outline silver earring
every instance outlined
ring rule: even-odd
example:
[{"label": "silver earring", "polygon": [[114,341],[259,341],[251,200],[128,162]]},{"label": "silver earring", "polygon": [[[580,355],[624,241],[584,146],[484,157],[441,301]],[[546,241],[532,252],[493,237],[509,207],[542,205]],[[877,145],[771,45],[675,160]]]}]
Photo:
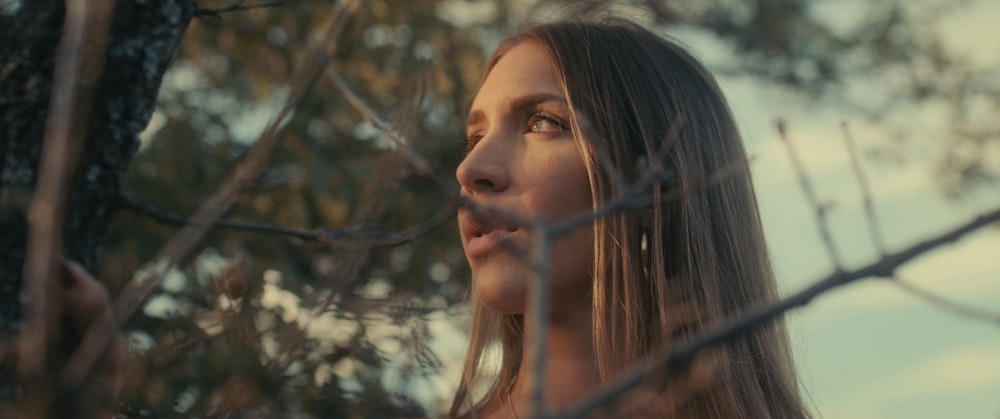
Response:
[{"label": "silver earring", "polygon": [[645,276],[649,279],[649,272],[650,268],[649,259],[649,245],[648,234],[644,228],[641,233],[640,249],[642,268]]}]

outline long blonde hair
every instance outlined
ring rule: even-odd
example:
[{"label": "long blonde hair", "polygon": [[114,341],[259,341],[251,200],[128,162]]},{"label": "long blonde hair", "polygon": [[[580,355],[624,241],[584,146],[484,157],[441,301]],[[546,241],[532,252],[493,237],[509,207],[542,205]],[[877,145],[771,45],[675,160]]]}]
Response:
[{"label": "long blonde hair", "polygon": [[[624,193],[616,175],[633,185],[647,171],[661,168],[670,175],[644,192],[648,204],[602,217],[594,222],[593,301],[592,310],[595,362],[602,382],[610,382],[646,355],[777,297],[743,145],[728,107],[714,79],[699,62],[677,45],[635,24],[613,18],[597,21],[574,20],[530,26],[502,43],[487,61],[487,74],[509,49],[525,41],[537,41],[548,50],[571,110],[572,128],[587,165],[595,209]],[[688,397],[683,405],[668,407],[671,416],[695,418],[808,418],[799,395],[784,324],[780,320],[728,340],[714,352],[713,385]],[[461,382],[449,415],[453,417],[489,408],[499,402],[512,386],[522,359],[522,317],[501,314],[483,306],[473,296],[469,347]],[[485,370],[490,350],[499,350],[500,369],[492,380]],[[473,401],[474,386],[486,382],[485,395]],[[652,407],[656,416],[668,414],[666,406]],[[641,242],[646,235],[646,257]]]}]

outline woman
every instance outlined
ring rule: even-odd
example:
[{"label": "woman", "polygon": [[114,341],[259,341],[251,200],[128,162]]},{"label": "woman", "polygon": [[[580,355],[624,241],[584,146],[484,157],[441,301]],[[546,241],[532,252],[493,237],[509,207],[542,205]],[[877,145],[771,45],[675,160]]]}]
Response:
[{"label": "woman", "polygon": [[[630,199],[628,208],[583,223],[551,242],[549,275],[553,297],[550,304],[544,397],[549,412],[571,405],[621,375],[645,355],[777,297],[744,152],[730,112],[714,80],[698,62],[679,47],[634,24],[616,20],[595,22],[571,21],[532,26],[503,42],[488,60],[485,77],[470,110],[467,127],[467,156],[456,171],[463,195],[474,204],[459,211],[463,245],[474,276],[470,344],[461,382],[449,415],[456,417],[503,418],[528,417],[532,358],[526,338],[535,313],[525,303],[534,272],[529,257],[535,232],[512,218],[555,224],[581,213],[593,213],[607,203]],[[783,324],[778,322],[733,339],[714,350],[707,384],[697,388],[670,387],[630,413],[644,417],[722,418],[796,418],[808,416],[800,400]],[[500,364],[497,372],[484,367],[494,349]]]}]

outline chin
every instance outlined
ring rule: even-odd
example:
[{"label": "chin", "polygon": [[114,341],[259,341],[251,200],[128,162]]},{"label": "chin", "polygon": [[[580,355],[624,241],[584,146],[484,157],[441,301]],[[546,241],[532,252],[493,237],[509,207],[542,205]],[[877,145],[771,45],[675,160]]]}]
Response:
[{"label": "chin", "polygon": [[489,269],[481,269],[473,273],[474,294],[478,301],[493,310],[505,314],[523,314],[526,304],[528,289],[526,278],[526,273],[522,272],[518,275],[511,272],[493,272]]}]

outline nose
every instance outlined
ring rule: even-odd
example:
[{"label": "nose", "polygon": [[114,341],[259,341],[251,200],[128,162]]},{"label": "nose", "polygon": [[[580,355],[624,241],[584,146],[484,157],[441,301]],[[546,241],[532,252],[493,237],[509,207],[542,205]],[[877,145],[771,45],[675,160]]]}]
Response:
[{"label": "nose", "polygon": [[468,154],[458,167],[456,171],[456,177],[463,190],[468,193],[493,193],[505,190],[509,185],[510,180],[509,173],[509,166],[505,160],[508,150],[504,150],[497,138],[490,138],[484,137]]}]

